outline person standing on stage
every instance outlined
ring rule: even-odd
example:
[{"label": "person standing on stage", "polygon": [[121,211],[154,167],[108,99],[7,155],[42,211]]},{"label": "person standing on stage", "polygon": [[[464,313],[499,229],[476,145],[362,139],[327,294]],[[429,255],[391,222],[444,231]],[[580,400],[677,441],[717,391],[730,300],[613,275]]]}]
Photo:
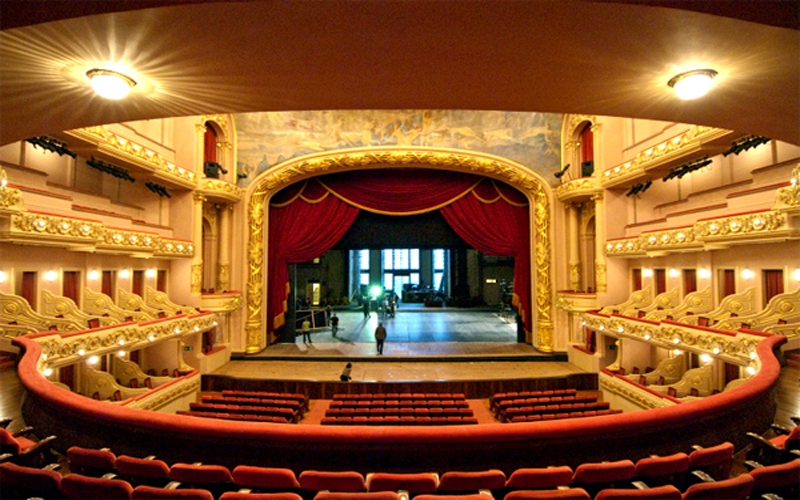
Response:
[{"label": "person standing on stage", "polygon": [[339,319],[336,314],[337,313],[333,313],[329,321],[330,321],[331,330],[333,338],[334,337],[336,337],[338,330]]},{"label": "person standing on stage", "polygon": [[340,376],[340,380],[344,382],[349,382],[351,379],[351,375],[352,365],[351,363],[347,363],[345,368]]},{"label": "person standing on stage", "polygon": [[307,339],[308,343],[313,343],[310,338],[310,329],[311,325],[309,320],[305,319],[303,322],[301,327],[302,331],[303,339],[303,341],[305,344]]},{"label": "person standing on stage", "polygon": [[383,348],[384,344],[384,340],[385,340],[387,336],[387,332],[382,323],[379,323],[375,331],[375,335],[377,346],[377,351],[379,355],[382,355]]},{"label": "person standing on stage", "polygon": [[370,301],[368,297],[364,297],[363,304],[362,303],[363,309],[364,318],[368,318],[371,316],[370,313]]}]

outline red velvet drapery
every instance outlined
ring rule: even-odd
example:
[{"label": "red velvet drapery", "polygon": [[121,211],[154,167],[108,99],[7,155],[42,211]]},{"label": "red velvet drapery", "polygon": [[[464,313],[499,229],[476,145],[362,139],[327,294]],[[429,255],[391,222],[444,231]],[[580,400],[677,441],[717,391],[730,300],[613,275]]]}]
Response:
[{"label": "red velvet drapery", "polygon": [[593,133],[591,129],[591,124],[587,124],[583,130],[580,135],[580,142],[581,162],[593,161],[593,153],[594,149],[593,144]]},{"label": "red velvet drapery", "polygon": [[512,188],[479,176],[455,172],[417,169],[393,169],[389,170],[369,170],[327,175],[287,187],[272,198],[269,219],[269,289],[268,320],[273,330],[283,325],[289,289],[287,263],[308,261],[325,253],[343,236],[354,220],[359,209],[390,215],[408,215],[440,209],[445,219],[463,239],[480,251],[493,255],[515,257],[515,301],[525,324],[529,326],[530,296],[529,210],[526,198]]},{"label": "red velvet drapery", "polygon": [[204,134],[204,162],[216,162],[216,150],[217,136],[215,131],[210,124],[206,123],[206,130]]}]

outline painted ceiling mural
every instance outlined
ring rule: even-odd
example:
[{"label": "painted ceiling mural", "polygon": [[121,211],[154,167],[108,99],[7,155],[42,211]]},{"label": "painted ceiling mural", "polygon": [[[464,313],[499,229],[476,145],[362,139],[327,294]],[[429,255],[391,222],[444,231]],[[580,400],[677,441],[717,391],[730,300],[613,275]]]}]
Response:
[{"label": "painted ceiling mural", "polygon": [[371,146],[412,146],[452,148],[484,152],[513,160],[536,171],[549,181],[554,181],[552,173],[560,168],[560,135],[562,115],[550,113],[456,110],[335,110],[331,111],[304,111],[247,113],[235,115],[239,171],[248,175],[239,181],[239,187],[245,187],[260,174],[275,165],[294,157],[331,150]]}]

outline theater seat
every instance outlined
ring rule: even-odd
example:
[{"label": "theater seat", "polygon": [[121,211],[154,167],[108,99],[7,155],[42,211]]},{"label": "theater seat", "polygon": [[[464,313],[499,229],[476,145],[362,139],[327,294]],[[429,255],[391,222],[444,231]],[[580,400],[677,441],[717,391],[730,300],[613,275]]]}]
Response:
[{"label": "theater seat", "polygon": [[504,500],[591,500],[591,497],[586,490],[579,488],[569,488],[565,489],[545,490],[521,490],[509,492],[504,498]]},{"label": "theater seat", "polygon": [[511,489],[521,490],[540,489],[553,489],[562,486],[567,486],[572,483],[573,471],[569,466],[556,466],[558,467],[536,468],[524,468],[515,470],[508,479],[506,486]]},{"label": "theater seat", "polygon": [[784,498],[798,498],[800,494],[800,458],[790,462],[768,466],[764,466],[758,467],[750,471],[750,476],[754,478],[754,483],[752,493],[753,497],[768,493],[779,495]]},{"label": "theater seat", "polygon": [[300,488],[300,484],[292,470],[283,468],[275,468],[240,465],[233,469],[233,481],[237,486],[245,488],[251,488],[259,492],[273,492],[279,490],[290,490]]},{"label": "theater seat", "polygon": [[33,427],[26,427],[12,434],[6,428],[0,428],[0,454],[10,454],[11,456],[9,460],[19,465],[30,466],[45,465],[51,461],[51,446],[57,437],[53,435],[37,441],[33,435]]},{"label": "theater seat", "polygon": [[132,494],[132,500],[157,500],[166,499],[189,500],[213,500],[214,498],[210,491],[203,489],[168,489],[143,485],[135,487]]},{"label": "theater seat", "polygon": [[144,485],[163,487],[170,481],[169,476],[169,466],[163,461],[150,458],[139,458],[122,455],[116,458],[116,469],[121,479],[126,480],[135,486]]},{"label": "theater seat", "polygon": [[72,446],[67,451],[67,458],[69,462],[70,471],[79,474],[88,476],[99,477],[116,470],[116,455],[106,448],[100,449],[85,448],[77,446]]},{"label": "theater seat", "polygon": [[637,461],[635,467],[635,474],[637,479],[642,481],[651,487],[672,484],[683,484],[684,477],[689,468],[689,457],[684,452],[673,454],[674,455],[643,458]]},{"label": "theater seat", "polygon": [[748,474],[743,474],[734,478],[717,481],[699,483],[691,486],[683,493],[682,500],[697,500],[714,499],[737,500],[743,500],[747,498],[752,490],[754,483],[754,479]]},{"label": "theater seat", "polygon": [[401,500],[401,496],[396,492],[391,491],[373,492],[362,492],[358,493],[348,492],[323,492],[316,493],[313,500]]},{"label": "theater seat", "polygon": [[301,496],[295,493],[286,492],[282,493],[256,493],[234,492],[227,492],[222,494],[219,500],[303,500]]},{"label": "theater seat", "polygon": [[115,479],[109,479],[86,476],[80,474],[70,473],[63,477],[61,483],[61,489],[62,493],[66,498],[82,500],[89,499],[120,500],[127,500],[132,498],[133,487],[126,481]]},{"label": "theater seat", "polygon": [[[751,432],[746,434],[753,446],[752,452],[748,453],[748,458],[766,465],[775,464],[793,460],[796,455],[792,455],[791,451],[800,449],[800,425],[794,427],[789,431],[783,434],[779,434],[771,439],[766,439],[759,435]],[[777,426],[773,426],[773,430],[777,430]]]},{"label": "theater seat", "polygon": [[665,485],[654,488],[638,489],[606,489],[602,490],[596,495],[594,500],[615,500],[636,499],[659,500],[681,500],[681,492],[674,485]]},{"label": "theater seat", "polygon": [[506,482],[506,476],[502,471],[495,469],[490,470],[471,472],[448,471],[444,473],[440,480],[438,489],[439,493],[477,492],[480,490],[497,490],[503,488]]},{"label": "theater seat", "polygon": [[207,489],[216,497],[229,490],[233,489],[233,478],[228,468],[220,465],[203,465],[180,463],[176,463],[171,466],[169,476],[172,481],[181,484],[171,485],[183,489]]},{"label": "theater seat", "polygon": [[689,455],[689,470],[700,470],[706,473],[716,480],[723,480],[729,478],[734,451],[734,445],[728,441],[716,446],[705,448],[696,446],[694,451]]},{"label": "theater seat", "polygon": [[418,495],[414,497],[414,500],[494,500],[494,497],[489,493],[475,493],[473,494],[451,495],[435,494],[437,495],[428,494]]},{"label": "theater seat", "polygon": [[300,488],[305,490],[316,491],[349,492],[366,492],[366,483],[362,474],[354,471],[340,472],[323,472],[311,470],[300,472],[299,481]]},{"label": "theater seat", "polygon": [[389,473],[380,472],[368,474],[366,479],[368,492],[390,491],[394,492],[403,491],[407,491],[412,495],[424,493],[433,493],[437,490],[439,481],[437,473]]},{"label": "theater seat", "polygon": [[582,464],[577,467],[573,476],[572,481],[574,485],[586,489],[589,494],[593,495],[603,489],[616,487],[631,480],[635,475],[635,466],[631,460],[621,460],[613,462],[587,463]]},{"label": "theater seat", "polygon": [[60,497],[61,474],[53,470],[21,466],[10,462],[0,463],[0,491],[4,498],[29,498],[33,497],[46,498],[56,498]]}]

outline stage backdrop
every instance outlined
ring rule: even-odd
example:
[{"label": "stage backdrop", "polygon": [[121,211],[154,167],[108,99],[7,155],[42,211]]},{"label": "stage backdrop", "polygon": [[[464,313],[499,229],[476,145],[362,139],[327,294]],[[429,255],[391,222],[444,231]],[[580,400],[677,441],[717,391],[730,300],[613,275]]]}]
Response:
[{"label": "stage backdrop", "polygon": [[530,234],[528,201],[522,193],[504,183],[480,176],[450,171],[402,168],[398,169],[353,171],[317,177],[289,186],[271,198],[269,213],[269,286],[268,323],[274,331],[284,324],[289,288],[288,264],[306,262],[325,254],[344,235],[361,210],[396,216],[410,215],[438,210],[459,236],[476,249],[489,255],[514,257],[514,304],[518,309],[526,330],[530,332]]}]

